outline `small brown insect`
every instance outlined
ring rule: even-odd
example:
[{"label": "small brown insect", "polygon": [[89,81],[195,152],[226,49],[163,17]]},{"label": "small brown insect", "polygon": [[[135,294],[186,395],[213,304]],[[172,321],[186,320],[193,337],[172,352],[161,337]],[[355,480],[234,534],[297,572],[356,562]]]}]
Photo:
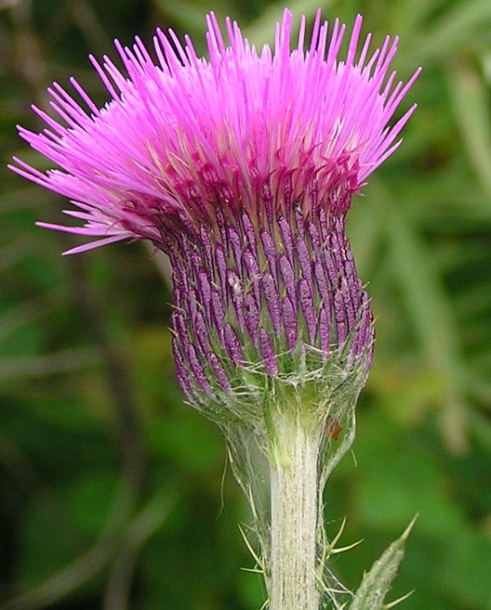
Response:
[{"label": "small brown insect", "polygon": [[325,423],[324,430],[324,434],[329,435],[333,440],[337,440],[342,430],[343,429],[338,420],[334,417],[328,415]]}]

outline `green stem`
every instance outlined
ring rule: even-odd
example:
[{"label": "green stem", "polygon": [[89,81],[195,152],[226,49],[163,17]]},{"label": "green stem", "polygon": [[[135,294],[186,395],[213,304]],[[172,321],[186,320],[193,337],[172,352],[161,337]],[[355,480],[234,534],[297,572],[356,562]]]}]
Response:
[{"label": "green stem", "polygon": [[269,594],[270,598],[270,610],[319,610],[320,594],[317,578],[318,489],[318,462],[320,441],[317,426],[306,425],[299,416],[278,416],[276,423],[276,433],[271,460],[271,533]]}]

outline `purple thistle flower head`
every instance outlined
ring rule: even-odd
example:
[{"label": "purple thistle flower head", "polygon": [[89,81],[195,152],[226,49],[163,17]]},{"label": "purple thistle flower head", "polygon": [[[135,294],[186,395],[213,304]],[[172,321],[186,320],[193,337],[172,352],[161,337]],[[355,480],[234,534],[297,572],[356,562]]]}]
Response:
[{"label": "purple thistle flower head", "polygon": [[332,29],[317,15],[310,44],[305,49],[305,17],[301,21],[297,47],[290,49],[292,14],[285,9],[282,23],[277,25],[273,52],[267,45],[259,52],[243,37],[237,24],[227,21],[228,46],[212,13],[208,17],[209,60],[198,58],[188,37],[182,47],[173,32],[155,34],[156,64],[139,38],[131,49],[116,43],[126,73],[121,72],[109,58],[93,64],[112,99],[100,109],[74,79],[70,80],[81,103],[55,83],[49,90],[58,120],[35,108],[48,127],[38,135],[20,127],[20,136],[59,167],[44,173],[17,159],[13,171],[70,199],[77,209],[65,212],[85,223],[81,228],[38,223],[47,227],[99,239],[68,251],[73,253],[127,238],[147,239],[169,255],[173,267],[174,307],[173,323],[175,356],[180,384],[190,402],[217,419],[238,418],[256,421],[264,396],[280,383],[296,387],[311,377],[316,388],[309,400],[353,378],[357,394],[368,372],[373,344],[373,331],[368,299],[357,274],[343,227],[352,196],[358,192],[368,177],[398,146],[397,137],[414,110],[414,106],[390,127],[389,122],[418,73],[404,85],[388,70],[398,43],[387,38],[381,48],[369,53],[370,35],[360,44],[361,16],[355,20],[345,59],[338,59],[346,27],[335,20]]}]

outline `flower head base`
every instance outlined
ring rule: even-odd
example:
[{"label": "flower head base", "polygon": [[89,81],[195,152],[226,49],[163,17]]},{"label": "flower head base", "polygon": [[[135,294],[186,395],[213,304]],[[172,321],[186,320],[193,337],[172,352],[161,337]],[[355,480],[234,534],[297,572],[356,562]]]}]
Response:
[{"label": "flower head base", "polygon": [[372,318],[366,294],[358,277],[345,235],[343,221],[337,218],[330,227],[323,209],[309,219],[305,219],[300,208],[293,205],[288,220],[280,214],[270,227],[256,228],[245,211],[233,224],[226,223],[221,214],[217,214],[217,233],[203,226],[200,240],[195,241],[185,232],[180,234],[173,260],[174,309],[173,318],[175,359],[181,386],[189,401],[203,410],[219,423],[239,421],[254,427],[264,425],[264,397],[284,392],[304,391],[309,386],[310,401],[319,411],[320,417],[332,416],[332,403],[351,404],[351,400],[333,401],[333,393],[340,388],[345,395],[349,387],[356,397],[365,380],[370,365],[373,346]]}]

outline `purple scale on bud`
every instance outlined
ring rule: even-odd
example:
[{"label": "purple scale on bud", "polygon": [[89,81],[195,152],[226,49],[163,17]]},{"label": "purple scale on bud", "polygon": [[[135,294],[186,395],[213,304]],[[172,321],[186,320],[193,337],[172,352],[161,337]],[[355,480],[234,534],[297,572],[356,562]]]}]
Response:
[{"label": "purple scale on bud", "polygon": [[278,254],[276,245],[273,240],[269,232],[264,229],[260,229],[260,236],[263,249],[267,262],[268,260],[269,269],[274,279],[277,273],[276,264]]},{"label": "purple scale on bud", "polygon": [[258,254],[257,247],[257,242],[255,229],[248,215],[244,212],[242,215],[242,222],[244,230],[244,233],[248,240],[249,248],[256,259]]},{"label": "purple scale on bud", "polygon": [[280,230],[286,255],[289,260],[294,261],[293,239],[291,226],[287,220],[283,216],[279,216],[278,223]]},{"label": "purple scale on bud", "polygon": [[197,278],[199,294],[201,304],[203,305],[206,317],[207,323],[211,325],[212,321],[211,310],[210,306],[211,300],[211,288],[207,272],[202,269],[198,272],[198,276]]},{"label": "purple scale on bud", "polygon": [[298,337],[297,316],[290,299],[286,296],[282,301],[281,306],[281,310],[283,326],[288,347],[291,353],[293,353],[295,349]]},{"label": "purple scale on bud", "polygon": [[191,320],[194,321],[197,315],[199,310],[197,294],[195,288],[189,288],[187,293],[183,293],[182,299],[183,307],[188,313]]},{"label": "purple scale on bud", "polygon": [[339,275],[337,286],[343,296],[345,306],[348,331],[352,330],[355,323],[359,301],[359,295],[361,286],[361,282],[358,278],[352,257],[347,255],[348,249],[348,245],[344,233],[343,225],[337,221],[335,225],[335,229],[330,236],[331,254],[334,265],[338,271]]},{"label": "purple scale on bud", "polygon": [[360,293],[363,289],[363,285],[356,271],[355,261],[347,243],[344,251],[347,282],[350,288],[351,301],[356,311],[360,305]]},{"label": "purple scale on bud", "polygon": [[299,265],[303,276],[310,286],[312,282],[311,256],[305,240],[303,236],[298,236],[295,242],[295,246],[297,251]]},{"label": "purple scale on bud", "polygon": [[333,235],[330,235],[326,243],[326,247],[324,249],[324,268],[326,269],[331,287],[331,291],[338,285],[339,271],[340,271],[335,264],[334,259],[333,261],[334,252],[332,239]]},{"label": "purple scale on bud", "polygon": [[242,284],[235,270],[230,268],[227,272],[227,280],[229,288],[229,292],[234,308],[239,329],[243,332],[244,326],[244,298]]},{"label": "purple scale on bud", "polygon": [[191,370],[194,375],[197,382],[201,388],[208,396],[212,397],[213,393],[212,389],[209,383],[203,367],[199,359],[195,348],[193,344],[189,344],[187,347],[186,352],[188,363]]},{"label": "purple scale on bud", "polygon": [[260,320],[260,314],[254,298],[250,292],[245,295],[244,302],[244,312],[245,324],[249,334],[254,344],[257,345],[258,337],[258,331]]},{"label": "purple scale on bud", "polygon": [[220,360],[216,354],[211,351],[207,356],[209,363],[213,371],[215,377],[222,389],[229,392],[231,386],[226,372],[221,363]]},{"label": "purple scale on bud", "polygon": [[322,264],[318,261],[315,261],[314,266],[314,274],[316,282],[317,289],[322,303],[329,304],[331,295],[327,281]]},{"label": "purple scale on bud", "polygon": [[196,406],[196,400],[193,386],[190,380],[190,377],[181,352],[181,342],[175,335],[172,340],[175,365],[177,378],[182,391],[186,399],[189,401],[191,405]]},{"label": "purple scale on bud", "polygon": [[272,322],[273,328],[276,333],[279,333],[280,327],[280,302],[273,278],[270,273],[264,273],[261,280],[262,289],[268,311]]},{"label": "purple scale on bud", "polygon": [[370,360],[374,339],[374,330],[372,325],[373,317],[369,305],[368,295],[364,292],[362,292],[360,300],[359,319],[358,319],[354,338],[351,349],[351,355],[353,360],[358,359],[364,355]]},{"label": "purple scale on bud", "polygon": [[229,239],[226,225],[223,213],[220,209],[216,209],[215,212],[217,225],[218,227],[221,239],[221,243],[225,244],[229,243]]},{"label": "purple scale on bud", "polygon": [[208,234],[208,230],[205,225],[201,225],[200,230],[200,241],[203,247],[205,255],[207,265],[209,269],[212,269],[213,263],[213,248]]},{"label": "purple scale on bud", "polygon": [[[200,254],[197,249],[193,249],[190,256],[191,268],[193,272],[195,274],[199,272],[199,271],[203,266],[203,260]],[[186,268],[185,267],[183,270],[183,276],[186,272]]]},{"label": "purple scale on bud", "polygon": [[337,345],[340,349],[343,347],[347,338],[348,331],[348,327],[346,319],[346,314],[343,296],[339,290],[335,288],[333,296],[333,301],[334,317],[336,325],[336,331]]},{"label": "purple scale on bud", "polygon": [[316,228],[314,223],[309,221],[305,224],[307,224],[307,229],[312,245],[314,251],[316,255],[317,261],[320,257],[321,253],[321,239],[319,233]]},{"label": "purple scale on bud", "polygon": [[372,363],[375,339],[375,331],[373,325],[373,318],[371,310],[370,311],[368,296],[364,293],[363,293],[365,301],[364,307],[360,324],[359,337],[359,343],[357,347],[357,352],[359,355],[364,354],[365,359],[364,376],[368,375]]},{"label": "purple scale on bud", "polygon": [[321,207],[319,210],[319,224],[321,235],[322,242],[325,244],[328,240],[330,232],[330,228],[328,219],[329,211]]},{"label": "purple scale on bud", "polygon": [[226,300],[225,296],[227,283],[227,265],[225,253],[223,248],[219,243],[215,247],[215,258],[216,268],[218,273],[218,277],[220,286],[219,287],[222,293],[224,300]]},{"label": "purple scale on bud", "polygon": [[[174,289],[177,293],[177,298],[181,297],[183,293],[185,294],[189,288],[188,281],[188,277],[186,272],[178,258],[178,262],[174,265],[172,275],[172,281]],[[179,308],[179,304],[174,300],[174,304]]]},{"label": "purple scale on bud", "polygon": [[177,282],[175,273],[172,278],[173,292],[173,307],[179,310],[183,308],[183,304],[185,306],[186,301],[185,297],[186,293],[182,288]]},{"label": "purple scale on bud", "polygon": [[218,334],[222,338],[223,336],[223,332],[225,324],[225,312],[222,304],[221,295],[219,291],[213,289],[211,299],[211,307],[214,321]]},{"label": "purple scale on bud", "polygon": [[183,339],[188,340],[188,331],[184,314],[181,311],[174,309],[172,316],[172,326],[176,331],[178,336]]},{"label": "purple scale on bud", "polygon": [[227,240],[230,248],[233,254],[236,266],[240,269],[242,262],[242,241],[240,235],[234,227],[229,225],[227,228]]},{"label": "purple scale on bud", "polygon": [[281,276],[289,297],[296,310],[296,285],[294,273],[293,269],[289,260],[285,255],[281,255],[279,259],[279,264]]},{"label": "purple scale on bud", "polygon": [[249,249],[246,249],[243,254],[243,262],[245,269],[247,275],[256,301],[256,305],[260,308],[260,301],[261,303],[260,295],[259,280],[260,282],[261,274],[260,269],[257,260]]},{"label": "purple scale on bud", "polygon": [[345,275],[343,275],[339,281],[339,289],[343,297],[346,318],[348,326],[348,332],[352,331],[356,323],[357,308],[353,302],[353,297],[358,301],[359,299],[357,290],[356,296],[353,295],[353,287],[349,283]]},{"label": "purple scale on bud", "polygon": [[269,183],[265,182],[262,187],[262,199],[266,213],[267,222],[270,229],[272,229],[274,222],[273,208],[274,202],[274,198]]},{"label": "purple scale on bud", "polygon": [[210,342],[208,332],[208,328],[205,321],[203,314],[198,311],[193,321],[193,329],[195,338],[203,354],[205,354],[209,351],[210,347]]},{"label": "purple scale on bud", "polygon": [[[191,248],[190,242],[181,234],[176,234],[176,243],[173,244],[173,252],[178,255],[181,254],[182,256],[180,267],[182,271],[182,263],[190,260],[194,248]],[[172,270],[177,271],[177,266]]]},{"label": "purple scale on bud", "polygon": [[243,352],[239,341],[236,333],[233,327],[230,323],[226,323],[224,330],[224,345],[227,352],[230,358],[236,366],[244,362]]},{"label": "purple scale on bud", "polygon": [[276,358],[275,352],[272,345],[271,340],[268,333],[265,329],[261,327],[259,333],[260,350],[264,365],[266,373],[272,377],[277,375],[279,371],[278,364]]},{"label": "purple scale on bud", "polygon": [[330,315],[329,302],[325,306],[321,307],[319,312],[318,327],[318,336],[321,349],[323,353],[323,360],[326,361],[329,355],[330,349],[330,334],[331,330],[330,325]]},{"label": "purple scale on bud", "polygon": [[312,293],[309,283],[303,278],[301,278],[298,283],[299,295],[300,304],[306,324],[310,339],[311,345],[314,345],[316,334],[316,325],[317,325]]}]

